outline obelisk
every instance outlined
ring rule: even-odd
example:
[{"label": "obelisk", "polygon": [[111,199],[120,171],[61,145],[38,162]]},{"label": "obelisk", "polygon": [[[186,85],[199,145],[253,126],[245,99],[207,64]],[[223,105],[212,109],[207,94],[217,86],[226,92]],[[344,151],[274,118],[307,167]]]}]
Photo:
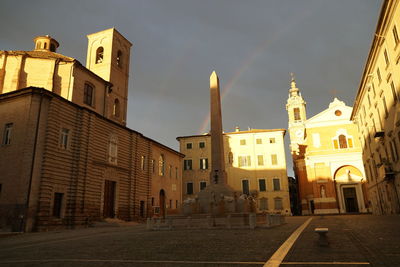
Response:
[{"label": "obelisk", "polygon": [[210,115],[211,149],[211,163],[210,184],[226,185],[226,177],[224,157],[224,147],[223,138],[222,121],[221,104],[219,84],[219,79],[215,71],[213,71],[210,77]]}]

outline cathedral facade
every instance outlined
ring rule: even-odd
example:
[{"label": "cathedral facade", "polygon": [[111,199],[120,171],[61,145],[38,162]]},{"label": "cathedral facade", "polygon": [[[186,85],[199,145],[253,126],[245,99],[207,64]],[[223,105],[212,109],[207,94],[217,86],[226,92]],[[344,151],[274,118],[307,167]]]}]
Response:
[{"label": "cathedral facade", "polygon": [[176,212],[181,203],[181,168],[182,154],[125,126],[127,114],[128,80],[131,43],[114,28],[88,35],[88,50],[86,68],[76,59],[56,53],[59,43],[48,35],[34,38],[35,46],[33,51],[0,51],[0,124],[2,128],[0,154],[0,227],[7,227],[17,231],[41,230],[88,225],[106,218],[115,218],[125,220],[141,220],[146,217]]},{"label": "cathedral facade", "polygon": [[349,119],[353,109],[336,98],[330,103],[328,108],[307,120],[306,113],[306,104],[293,78],[286,106],[288,112],[289,124],[288,129],[290,137],[290,148],[293,160],[295,176],[298,182],[301,210],[303,215],[314,214],[327,214],[368,212],[369,203],[367,197],[365,176],[362,158],[362,149],[358,137],[357,125]]}]

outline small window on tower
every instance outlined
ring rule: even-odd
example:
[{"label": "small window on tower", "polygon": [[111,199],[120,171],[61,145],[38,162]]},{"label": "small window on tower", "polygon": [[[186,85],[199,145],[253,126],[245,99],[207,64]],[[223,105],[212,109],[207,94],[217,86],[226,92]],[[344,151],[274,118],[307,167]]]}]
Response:
[{"label": "small window on tower", "polygon": [[117,66],[122,67],[122,52],[119,50],[118,49],[116,61]]},{"label": "small window on tower", "polygon": [[52,42],[50,45],[50,50],[51,52],[55,52],[56,50],[56,48],[54,44]]},{"label": "small window on tower", "polygon": [[103,61],[104,51],[103,47],[99,47],[96,51],[96,64],[102,63]]},{"label": "small window on tower", "polygon": [[295,108],[293,109],[294,115],[294,120],[296,121],[300,120],[300,109],[299,108]]},{"label": "small window on tower", "polygon": [[120,115],[120,104],[118,99],[115,99],[113,109],[113,114],[115,117],[119,117]]}]

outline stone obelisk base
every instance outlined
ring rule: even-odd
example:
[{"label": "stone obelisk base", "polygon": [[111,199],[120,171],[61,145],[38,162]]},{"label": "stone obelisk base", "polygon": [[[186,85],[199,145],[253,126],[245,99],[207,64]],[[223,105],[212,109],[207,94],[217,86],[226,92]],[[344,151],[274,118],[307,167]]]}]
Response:
[{"label": "stone obelisk base", "polygon": [[235,212],[235,204],[234,193],[232,189],[225,185],[217,184],[210,184],[205,189],[198,193],[198,197],[199,213],[208,213],[214,215],[222,215]]}]

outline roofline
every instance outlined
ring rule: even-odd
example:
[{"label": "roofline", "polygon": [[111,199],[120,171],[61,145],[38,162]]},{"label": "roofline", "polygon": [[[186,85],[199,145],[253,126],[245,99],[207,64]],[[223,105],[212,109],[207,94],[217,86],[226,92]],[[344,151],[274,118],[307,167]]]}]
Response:
[{"label": "roofline", "polygon": [[[255,129],[248,131],[231,132],[223,133],[223,135],[240,134],[256,133],[269,132],[278,132],[283,131],[283,135],[287,134],[286,133],[286,129],[282,129]],[[184,139],[185,138],[204,137],[211,136],[209,133],[207,134],[199,135],[181,136],[177,137],[176,140]]]},{"label": "roofline", "polygon": [[131,133],[135,133],[159,146],[166,149],[171,152],[183,158],[185,155],[167,146],[162,144],[155,140],[145,136],[141,133],[120,124],[109,119],[90,109],[72,102],[44,88],[30,86],[26,88],[20,89],[6,93],[0,95],[0,100],[11,98],[27,95],[31,95],[35,94],[46,95],[50,97],[56,98],[66,103],[82,110],[84,110],[90,113],[115,125],[116,126],[129,131]]},{"label": "roofline", "polygon": [[117,33],[130,44],[130,46],[134,45],[123,35],[114,27],[107,29],[96,32],[95,33],[87,34],[86,37],[90,37],[89,36],[97,34],[103,32],[109,31],[111,30],[116,32]]}]

